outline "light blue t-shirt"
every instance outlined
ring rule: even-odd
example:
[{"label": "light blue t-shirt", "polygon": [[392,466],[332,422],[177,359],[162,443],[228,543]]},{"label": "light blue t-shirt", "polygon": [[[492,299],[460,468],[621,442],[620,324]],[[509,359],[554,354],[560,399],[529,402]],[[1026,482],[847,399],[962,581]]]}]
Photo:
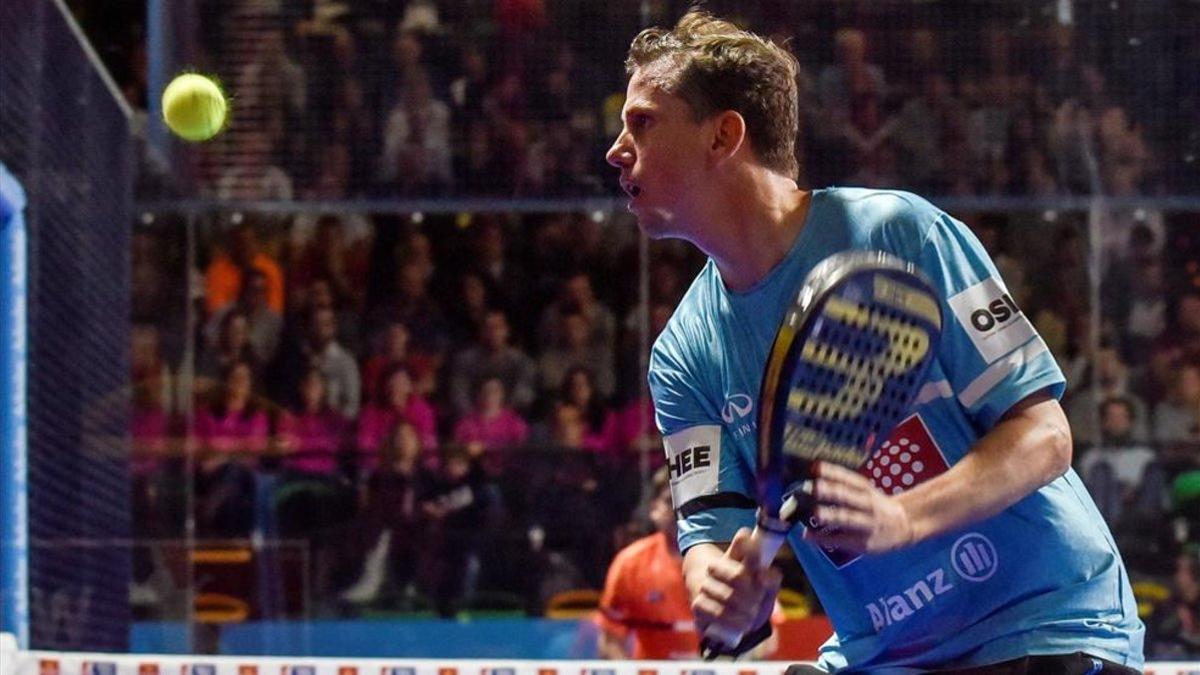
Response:
[{"label": "light blue t-shirt", "polygon": [[[729,542],[738,528],[754,526],[757,397],[764,364],[779,321],[809,270],[830,254],[849,249],[881,249],[920,266],[940,292],[945,320],[939,352],[913,412],[862,470],[881,491],[894,494],[940,474],[959,461],[1011,406],[1041,389],[1061,398],[1065,380],[1042,339],[1012,300],[988,255],[967,228],[923,199],[904,192],[838,188],[814,192],[807,221],[787,257],[756,286],[740,294],[728,291],[711,259],[697,277],[652,349],[649,380],[671,470],[681,549],[703,542]],[[822,666],[902,673],[911,668],[985,665],[1027,655],[1084,652],[1140,669],[1144,633],[1126,572],[1110,532],[1074,470],[1068,472],[992,518],[892,553],[856,557],[801,541],[801,527],[794,528],[790,541],[837,632],[822,648]]]}]

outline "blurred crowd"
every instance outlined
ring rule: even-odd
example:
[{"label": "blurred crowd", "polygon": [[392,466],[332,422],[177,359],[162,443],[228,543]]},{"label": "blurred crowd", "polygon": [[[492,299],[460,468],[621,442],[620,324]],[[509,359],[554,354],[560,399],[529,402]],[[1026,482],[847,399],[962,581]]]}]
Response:
[{"label": "blurred crowd", "polygon": [[[644,355],[702,261],[685,246],[656,242],[643,265],[633,224],[612,214],[330,214],[206,216],[196,261],[183,257],[182,226],[169,215],[137,228],[133,256],[135,509],[140,538],[181,537],[191,517],[201,540],[260,537],[306,541],[313,554],[310,615],[357,615],[372,611],[431,611],[446,616],[483,607],[541,614],[557,591],[600,587],[612,553],[646,528],[644,478],[663,461],[644,387]],[[204,194],[231,200],[334,201],[380,197],[536,197],[616,194],[602,151],[620,129],[624,49],[642,24],[670,22],[684,3],[656,2],[201,0],[195,3],[196,65],[219,75],[235,99],[231,126],[219,140],[167,162],[150,149],[142,166],[142,195],[171,194],[186,177]],[[899,14],[889,21],[853,3],[714,2],[711,10],[744,19],[795,51],[801,65],[800,183],[909,188],[931,197],[1197,194],[1197,41],[1137,40],[1136,26],[1175,30],[1156,4],[1079,3],[1075,23],[1005,10],[1003,2],[926,15],[919,4],[881,3]],[[1200,235],[1194,221],[1147,209],[1108,208],[1090,213],[958,213],[991,252],[1015,299],[1043,335],[1069,379],[1065,406],[1076,438],[1075,463],[1128,562],[1155,659],[1200,655],[1200,262]],[[102,26],[101,51],[130,103],[145,112],[148,80],[144,18],[100,11],[101,2],[72,1],[85,26]],[[155,614],[156,561],[144,555],[137,568],[142,613]]]},{"label": "blurred crowd", "polygon": [[[138,522],[150,537],[180,535],[189,489],[194,496],[195,531],[203,538],[244,538],[256,533],[310,540],[318,559],[316,582],[322,612],[411,600],[418,588],[442,615],[454,615],[476,584],[505,592],[534,611],[553,589],[598,588],[612,553],[633,532],[622,529],[641,499],[641,477],[664,461],[645,391],[642,358],[683,291],[685,258],[682,247],[664,245],[656,258],[645,305],[640,299],[636,232],[628,221],[557,213],[521,222],[495,215],[462,216],[463,222],[393,222],[383,218],[299,215],[287,224],[244,221],[215,230],[204,265],[185,278],[168,230],[144,227],[136,233],[133,360],[137,395],[134,421]],[[540,573],[509,573],[535,559],[547,565]],[[189,302],[196,331],[185,328]]]},{"label": "blurred crowd", "polygon": [[[184,156],[149,162],[168,181],[182,178],[208,196],[243,200],[461,196],[577,196],[617,193],[601,159],[619,129],[624,90],[623,57],[628,41],[644,23],[669,22],[685,2],[544,3],[538,0],[365,2],[318,0],[203,0],[179,20],[196,32],[187,65],[218,75],[235,100],[231,126],[220,139]],[[1174,17],[1166,6],[1078,4],[1073,22],[1057,21],[1052,13],[1017,13],[1004,3],[974,3],[969,10],[888,3],[886,12],[850,8],[841,3],[713,3],[711,8],[771,36],[797,54],[801,97],[801,184],[904,187],[924,194],[965,196],[1107,194],[1115,197],[1200,191],[1200,134],[1194,127],[1200,52],[1189,39],[1176,45],[1163,31],[1188,30],[1189,16]],[[147,108],[147,53],[137,20],[111,41],[111,62],[133,106]],[[85,16],[92,3],[76,0]]]}]

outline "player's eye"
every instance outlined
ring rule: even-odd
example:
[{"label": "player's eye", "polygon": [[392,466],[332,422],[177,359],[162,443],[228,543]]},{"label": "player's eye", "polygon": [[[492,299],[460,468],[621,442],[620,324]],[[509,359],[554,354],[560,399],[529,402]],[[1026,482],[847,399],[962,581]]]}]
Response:
[{"label": "player's eye", "polygon": [[649,116],[644,114],[634,114],[629,116],[628,122],[629,128],[633,131],[639,131],[644,129],[649,126],[650,120]]}]

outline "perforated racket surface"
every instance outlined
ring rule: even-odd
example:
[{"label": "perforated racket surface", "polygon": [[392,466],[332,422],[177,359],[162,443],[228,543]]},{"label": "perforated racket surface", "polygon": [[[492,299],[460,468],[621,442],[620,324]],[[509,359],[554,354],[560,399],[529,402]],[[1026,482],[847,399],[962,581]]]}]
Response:
[{"label": "perforated racket surface", "polygon": [[[768,566],[794,523],[808,515],[812,505],[804,486],[812,477],[813,462],[826,461],[856,469],[864,464],[909,413],[936,353],[942,325],[940,302],[931,284],[913,265],[880,251],[849,251],[831,255],[809,273],[784,319],[773,343],[761,384],[758,426],[757,498],[759,505],[758,523],[752,536],[759,541],[762,566]],[[741,635],[708,632],[703,649],[706,657],[716,656],[741,642]]]}]

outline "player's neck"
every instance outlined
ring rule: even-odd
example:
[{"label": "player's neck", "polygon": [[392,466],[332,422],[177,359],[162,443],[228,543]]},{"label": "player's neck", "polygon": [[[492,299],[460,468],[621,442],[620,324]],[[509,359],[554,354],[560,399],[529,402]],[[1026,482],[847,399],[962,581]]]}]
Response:
[{"label": "player's neck", "polygon": [[728,192],[735,197],[725,200],[725,211],[717,215],[701,248],[714,259],[726,287],[735,292],[744,291],[752,287],[769,274],[788,254],[803,226],[809,207],[811,193],[797,187],[794,181],[772,173],[765,176],[750,176]]}]

